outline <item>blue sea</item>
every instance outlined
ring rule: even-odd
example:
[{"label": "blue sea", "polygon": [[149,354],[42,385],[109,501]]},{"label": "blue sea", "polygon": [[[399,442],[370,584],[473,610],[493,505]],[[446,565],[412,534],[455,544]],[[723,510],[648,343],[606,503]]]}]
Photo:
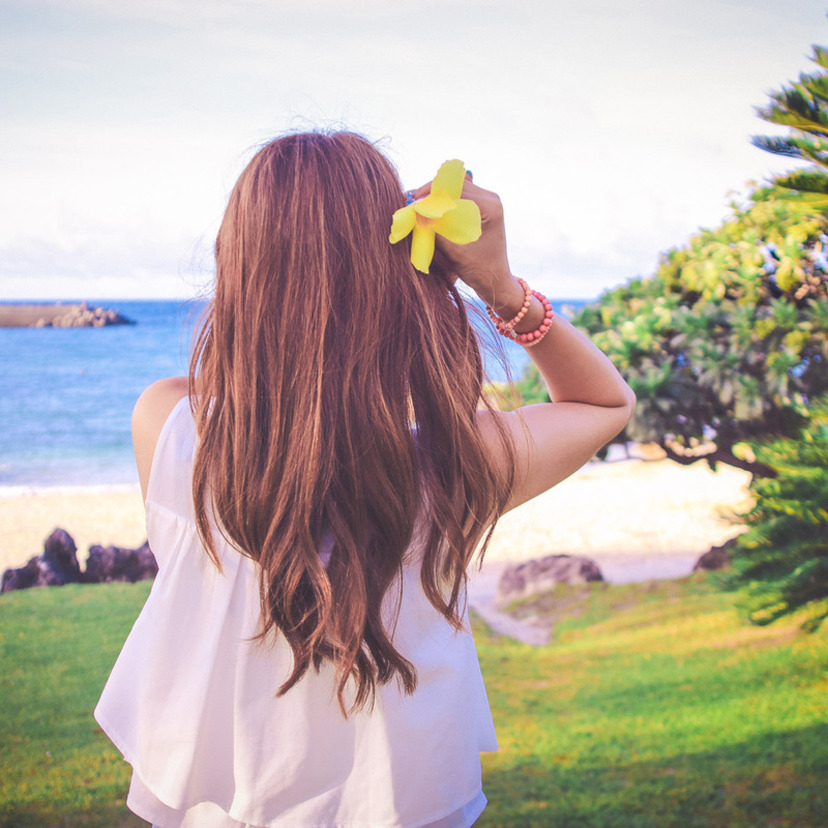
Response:
[{"label": "blue sea", "polygon": [[[137,324],[99,328],[54,329],[0,328],[0,487],[6,491],[71,486],[137,484],[131,448],[130,417],[136,399],[145,387],[160,377],[186,374],[192,333],[203,306],[201,302],[88,300],[89,304],[115,309]],[[519,378],[528,359],[524,349],[506,342],[506,357],[513,377]],[[486,360],[490,379],[503,380],[503,369],[493,360]],[[557,311],[580,307],[584,302],[552,302]],[[485,340],[493,337],[491,324],[482,319],[479,326]]]}]

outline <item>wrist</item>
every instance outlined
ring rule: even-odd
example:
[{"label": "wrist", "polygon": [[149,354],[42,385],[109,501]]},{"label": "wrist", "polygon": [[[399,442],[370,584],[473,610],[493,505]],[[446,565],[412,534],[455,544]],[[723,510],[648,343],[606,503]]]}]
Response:
[{"label": "wrist", "polygon": [[[552,306],[546,296],[532,289],[524,279],[515,280],[523,293],[521,305],[515,314],[508,319],[501,317],[495,308],[487,304],[488,314],[500,334],[526,347],[537,345],[545,336],[552,324],[553,314]],[[503,301],[498,305],[505,308],[514,307]],[[511,315],[511,309],[504,312]]]},{"label": "wrist", "polygon": [[545,309],[540,300],[536,297],[532,296],[530,305],[525,315],[513,328],[515,334],[521,334],[536,330],[544,319],[545,315]]},{"label": "wrist", "polygon": [[494,312],[498,316],[505,320],[511,320],[521,311],[526,297],[524,289],[513,274],[509,273],[495,283],[494,279],[486,292],[488,296],[480,296],[484,301]]}]

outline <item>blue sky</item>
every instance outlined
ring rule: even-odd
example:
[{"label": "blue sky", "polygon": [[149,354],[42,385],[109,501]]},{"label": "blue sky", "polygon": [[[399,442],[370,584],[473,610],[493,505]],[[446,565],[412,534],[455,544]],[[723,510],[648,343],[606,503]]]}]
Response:
[{"label": "blue sky", "polygon": [[0,298],[108,298],[190,296],[210,281],[210,248],[229,190],[255,145],[288,128],[342,124],[381,142],[412,187],[430,178],[445,159],[459,156],[474,171],[477,184],[500,192],[506,211],[513,270],[554,297],[590,297],[633,276],[653,272],[659,254],[726,215],[729,193],[786,168],[786,163],[750,146],[749,135],[774,131],[754,116],[768,93],[809,67],[810,44],[828,41],[823,0],[640,0],[632,4],[611,0],[441,0],[401,3],[384,0],[177,0],[1,0],[0,25]]}]

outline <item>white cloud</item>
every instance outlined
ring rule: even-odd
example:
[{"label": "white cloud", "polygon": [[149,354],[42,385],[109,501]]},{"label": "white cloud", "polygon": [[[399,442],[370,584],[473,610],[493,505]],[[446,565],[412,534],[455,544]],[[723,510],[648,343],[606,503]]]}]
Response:
[{"label": "white cloud", "polygon": [[748,135],[765,130],[752,111],[768,91],[807,67],[806,55],[825,17],[820,0],[740,0],[615,2],[431,0],[417,4],[289,0],[251,2],[143,0],[16,0],[0,10],[0,107],[3,112],[0,140],[0,296],[29,285],[33,296],[78,295],[95,285],[165,291],[201,239],[210,239],[227,195],[252,145],[289,126],[343,122],[374,137],[390,136],[391,154],[409,184],[427,180],[444,158],[459,155],[474,169],[479,184],[499,190],[507,207],[513,260],[553,292],[586,285],[591,292],[653,268],[660,250],[679,243],[701,224],[714,224],[726,213],[726,192],[787,165],[750,147]]}]

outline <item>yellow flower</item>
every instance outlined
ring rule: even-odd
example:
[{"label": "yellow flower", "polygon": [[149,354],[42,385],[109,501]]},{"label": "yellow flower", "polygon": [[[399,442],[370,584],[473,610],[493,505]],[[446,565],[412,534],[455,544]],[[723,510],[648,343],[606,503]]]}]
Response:
[{"label": "yellow flower", "polygon": [[477,240],[481,234],[481,218],[479,208],[475,202],[460,198],[465,174],[465,166],[461,160],[450,160],[443,164],[432,182],[430,195],[394,212],[389,240],[393,245],[412,233],[411,260],[415,268],[427,274],[434,253],[436,233],[457,244],[466,244]]}]

